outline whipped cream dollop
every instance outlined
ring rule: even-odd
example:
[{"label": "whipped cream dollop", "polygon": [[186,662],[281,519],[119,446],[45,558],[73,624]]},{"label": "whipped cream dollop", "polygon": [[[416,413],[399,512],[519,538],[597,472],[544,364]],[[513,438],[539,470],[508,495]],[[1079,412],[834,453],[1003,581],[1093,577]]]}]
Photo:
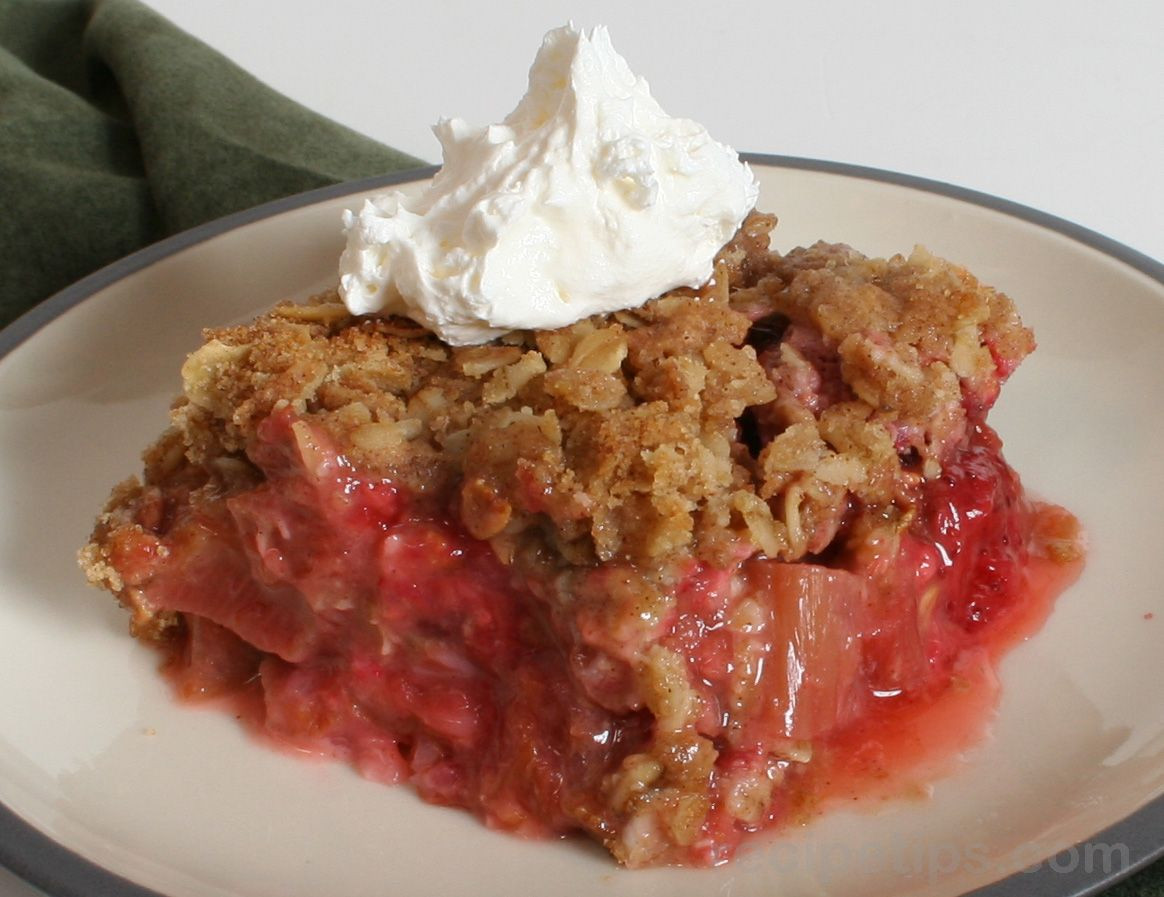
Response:
[{"label": "whipped cream dollop", "polygon": [[635,307],[677,286],[698,286],[710,278],[715,254],[732,236],[757,200],[758,186],[751,171],[731,148],[713,140],[701,124],[667,115],[612,45],[606,28],[596,27],[588,35],[568,26],[548,32],[532,66],[526,95],[502,123],[479,128],[458,119],[443,119],[433,129],[443,149],[443,165],[425,192],[412,198],[395,192],[367,200],[358,213],[344,213],[347,246],[340,261],[340,291],[353,314],[392,314],[410,317],[453,345],[483,343],[513,329],[557,329],[593,314]]}]

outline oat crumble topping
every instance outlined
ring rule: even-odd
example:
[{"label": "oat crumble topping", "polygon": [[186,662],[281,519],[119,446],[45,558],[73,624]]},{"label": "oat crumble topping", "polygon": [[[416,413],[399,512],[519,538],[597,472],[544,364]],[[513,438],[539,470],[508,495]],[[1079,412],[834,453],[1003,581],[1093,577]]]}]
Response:
[{"label": "oat crumble topping", "polygon": [[[938,475],[945,450],[965,436],[968,413],[990,407],[1005,377],[1034,346],[1008,297],[981,284],[968,272],[918,248],[907,258],[869,259],[846,246],[820,243],[782,255],[767,248],[774,217],[754,213],[720,255],[711,283],[699,290],[678,290],[630,311],[592,318],[556,331],[516,332],[490,345],[453,349],[403,319],[352,318],[332,291],[301,305],[284,303],[247,325],[211,330],[182,368],[185,393],[172,410],[172,427],[146,455],[145,485],[124,485],[112,499],[106,526],[117,520],[117,509],[182,469],[195,493],[219,494],[260,477],[245,455],[259,422],[283,405],[326,429],[354,465],[448,504],[473,537],[489,540],[503,562],[533,553],[565,567],[615,561],[661,570],[691,556],[718,565],[755,551],[790,562],[825,550],[853,511],[888,519],[907,516],[920,480]],[[91,550],[90,575],[118,591],[123,586]]]}]

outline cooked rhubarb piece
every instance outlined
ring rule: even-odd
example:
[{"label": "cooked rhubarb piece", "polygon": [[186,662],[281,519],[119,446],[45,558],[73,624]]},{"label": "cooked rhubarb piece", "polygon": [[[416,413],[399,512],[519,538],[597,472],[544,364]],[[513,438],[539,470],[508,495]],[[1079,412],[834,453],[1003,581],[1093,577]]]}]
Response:
[{"label": "cooked rhubarb piece", "polygon": [[517,332],[486,346],[451,349],[408,321],[351,317],[331,293],[303,305],[283,304],[248,325],[211,331],[187,363],[170,430],[145,455],[145,477],[118,486],[81,557],[88,575],[129,607],[133,634],[160,647],[180,694],[245,698],[251,723],[273,739],[348,760],[371,779],[409,782],[425,800],[468,808],[495,827],[535,835],[589,832],[626,865],[723,863],[747,833],[794,820],[846,781],[885,780],[889,756],[921,758],[925,721],[993,700],[988,673],[1001,648],[1032,628],[1080,560],[1078,527],[1066,511],[1029,500],[984,418],[1002,383],[1034,345],[1007,298],[920,249],[907,259],[869,260],[845,246],[819,245],[781,255],[767,248],[773,218],[754,214],[720,256],[712,283],[552,332]]}]

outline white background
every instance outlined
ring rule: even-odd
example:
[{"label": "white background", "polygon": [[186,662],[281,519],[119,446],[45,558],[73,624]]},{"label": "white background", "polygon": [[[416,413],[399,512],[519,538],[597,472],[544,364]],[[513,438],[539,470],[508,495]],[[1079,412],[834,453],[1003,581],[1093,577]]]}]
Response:
[{"label": "white background", "polygon": [[406,3],[386,0],[147,0],[153,6],[275,88],[346,125],[429,161],[439,162],[439,148],[429,129],[440,116],[459,116],[479,125],[501,119],[523,94],[527,69],[544,32],[571,19],[578,25],[608,24],[616,48],[649,83],[665,110],[704,123],[715,137],[742,150],[827,159],[902,171],[998,195],[1070,219],[1161,260],[1164,256],[1164,5],[1157,0],[976,0],[957,3],[929,0],[691,2],[687,0],[574,0],[416,0]]},{"label": "white background", "polygon": [[[617,48],[650,84],[667,112],[699,120],[718,138],[742,150],[819,158],[901,171],[984,191],[1062,216],[1164,261],[1164,5],[1157,0],[1116,0],[1103,3],[983,0],[961,3],[902,0],[721,3],[653,0],[570,4],[556,0],[385,2],[374,0],[146,0],[154,7],[280,91],[354,129],[432,162],[439,161],[439,149],[428,128],[440,116],[460,116],[476,124],[500,120],[524,91],[526,72],[544,32],[571,19],[580,26],[607,24]],[[35,897],[40,894],[0,869],[0,897]]]}]

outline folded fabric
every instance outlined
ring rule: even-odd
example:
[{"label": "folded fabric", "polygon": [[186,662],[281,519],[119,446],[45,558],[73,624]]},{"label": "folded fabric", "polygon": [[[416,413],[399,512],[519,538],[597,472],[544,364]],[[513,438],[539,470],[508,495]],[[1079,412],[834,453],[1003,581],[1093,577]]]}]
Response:
[{"label": "folded fabric", "polygon": [[[162,237],[258,203],[332,183],[420,166],[425,163],[360,135],[285,98],[135,0],[0,0],[0,326],[46,297],[96,269]],[[1164,897],[1164,864],[1158,864],[1108,891],[1109,897]]]},{"label": "folded fabric", "polygon": [[135,0],[0,0],[0,249],[0,326],[83,275],[158,239],[239,209],[327,184],[420,166],[423,162],[356,133],[287,99]]}]

